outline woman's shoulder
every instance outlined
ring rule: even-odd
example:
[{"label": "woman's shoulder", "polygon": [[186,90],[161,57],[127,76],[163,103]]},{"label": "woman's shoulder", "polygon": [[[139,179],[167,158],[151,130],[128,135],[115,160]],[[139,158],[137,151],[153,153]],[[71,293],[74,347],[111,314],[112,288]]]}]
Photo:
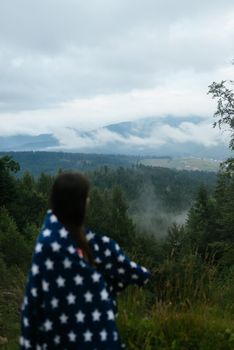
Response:
[{"label": "woman's shoulder", "polygon": [[93,231],[89,229],[86,229],[86,237],[90,244],[93,248],[95,252],[104,252],[104,255],[108,257],[110,254],[114,253],[118,253],[121,249],[117,241],[105,234],[98,233]]},{"label": "woman's shoulder", "polygon": [[94,232],[94,231],[87,228],[85,232],[87,240],[90,242],[103,243],[109,243],[114,240],[111,239],[111,238],[106,235],[100,233]]}]

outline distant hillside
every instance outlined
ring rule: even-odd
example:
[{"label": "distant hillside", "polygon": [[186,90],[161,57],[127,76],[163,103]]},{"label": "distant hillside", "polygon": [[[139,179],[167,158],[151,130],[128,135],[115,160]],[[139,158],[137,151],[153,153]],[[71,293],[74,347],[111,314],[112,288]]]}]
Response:
[{"label": "distant hillside", "polygon": [[76,153],[52,152],[45,152],[37,151],[35,152],[0,152],[0,156],[7,154],[12,156],[20,165],[21,169],[19,175],[26,171],[30,171],[33,175],[38,176],[42,172],[52,175],[57,173],[60,169],[67,170],[72,170],[87,171],[94,170],[101,166],[117,167],[122,166],[126,167],[131,166],[137,163],[141,158],[133,156],[115,155],[94,154]]},{"label": "distant hillside", "polygon": [[11,155],[13,159],[20,163],[21,169],[18,174],[20,175],[26,171],[29,171],[37,176],[42,172],[52,175],[57,173],[61,169],[68,170],[91,171],[101,167],[102,166],[107,166],[111,168],[124,167],[130,167],[142,164],[142,165],[154,167],[161,167],[182,170],[186,170],[211,171],[216,172],[219,166],[219,162],[212,160],[189,158],[174,159],[168,156],[156,157],[158,156],[150,157],[127,155],[92,154],[80,153],[50,152],[35,151],[37,152],[0,152],[0,157],[6,154]]},{"label": "distant hillside", "polygon": [[53,135],[49,134],[45,134],[36,136],[24,135],[19,135],[7,137],[1,137],[0,135],[0,151],[4,152],[13,151],[19,151],[44,150],[50,147],[60,146],[59,145],[59,143],[57,139],[55,139]]},{"label": "distant hillside", "polygon": [[220,161],[209,159],[204,159],[191,157],[189,158],[181,158],[177,159],[167,158],[162,159],[150,158],[143,159],[139,161],[142,164],[146,166],[157,167],[161,167],[180,170],[204,171],[208,171],[217,172],[219,169],[220,165]]},{"label": "distant hillside", "polygon": [[[231,153],[221,139],[209,144],[208,134],[212,133],[212,120],[209,126],[204,124],[204,118],[197,116],[178,117],[172,116],[165,116],[160,118],[152,117],[142,119],[130,122],[123,122],[104,126],[104,127],[85,132],[75,129],[65,128],[66,138],[60,139],[61,129],[58,134],[44,134],[36,136],[24,135],[19,135],[7,137],[0,136],[0,151],[54,151],[86,153],[113,154],[129,154],[135,156],[163,156],[168,155],[174,158],[188,157],[205,158],[211,158],[221,160],[227,158]],[[204,136],[199,138],[200,131]],[[71,140],[68,138],[71,134]]]}]

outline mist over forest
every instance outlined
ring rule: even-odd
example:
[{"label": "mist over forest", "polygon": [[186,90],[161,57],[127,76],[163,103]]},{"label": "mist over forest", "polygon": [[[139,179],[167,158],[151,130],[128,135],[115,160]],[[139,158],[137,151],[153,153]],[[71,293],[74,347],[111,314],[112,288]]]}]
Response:
[{"label": "mist over forest", "polygon": [[[89,179],[91,184],[90,205],[86,217],[86,226],[98,234],[106,234],[117,241],[128,255],[151,271],[151,280],[144,289],[129,288],[119,296],[120,314],[118,318],[119,328],[130,350],[142,349],[185,350],[232,350],[234,344],[233,301],[234,287],[233,261],[234,203],[233,158],[229,158],[219,166],[219,171],[187,170],[181,170],[160,166],[156,166],[157,162],[170,161],[170,157],[155,157],[148,162],[140,156],[132,156],[93,154],[77,154],[45,152],[12,152],[0,154],[0,272],[2,277],[0,281],[0,344],[11,350],[18,348],[20,329],[21,304],[32,259],[32,253],[44,218],[49,206],[48,200],[52,185],[57,174],[68,171],[82,171]],[[232,138],[229,149],[233,148]]]},{"label": "mist over forest", "polygon": [[[149,334],[142,330],[143,325],[139,324],[138,336],[133,344],[152,342],[152,349],[156,350],[155,345],[159,338],[160,325],[152,319],[160,312],[158,307],[163,304],[166,309],[170,305],[181,308],[181,322],[188,322],[188,317],[202,317],[203,305],[210,305],[215,301],[216,307],[225,307],[225,320],[220,321],[224,326],[220,326],[218,319],[217,327],[222,328],[224,333],[233,311],[233,304],[230,298],[233,288],[232,280],[233,252],[233,179],[222,173],[170,169],[143,165],[135,158],[99,155],[102,164],[92,155],[92,161],[83,155],[72,169],[84,172],[91,181],[91,203],[86,219],[86,226],[97,233],[106,234],[115,239],[131,257],[149,268],[152,273],[152,278],[144,293],[140,290],[130,289],[119,298],[122,311],[119,318],[119,326],[128,344],[136,332],[135,328],[138,310],[133,308],[132,299],[140,305],[141,313],[150,315],[148,327],[155,329]],[[60,168],[59,154],[38,152],[2,154],[0,161],[0,268],[2,278],[0,282],[0,328],[3,335],[0,341],[9,343],[9,349],[16,349],[19,333],[20,305],[35,243],[44,217],[49,205],[48,200],[50,190],[56,174],[70,170]],[[173,334],[171,339],[165,332],[161,340],[162,348],[176,340],[180,344],[184,343],[174,326],[170,326]],[[172,308],[170,313],[160,318],[166,328],[168,318],[173,323],[177,318]],[[203,339],[208,345],[217,332],[215,327],[210,330],[211,336],[207,336]],[[197,328],[197,332],[203,332],[204,323],[192,326],[191,331]],[[232,335],[225,340],[226,348],[231,350],[232,342]],[[196,315],[190,314],[190,305],[198,305]],[[12,157],[16,155],[21,158],[24,170],[20,172],[21,165]],[[216,341],[223,345],[223,336],[216,336]],[[66,158],[75,155],[61,154],[64,165]],[[157,312],[150,309],[149,305],[155,305]],[[50,166],[47,173],[44,171],[46,164]],[[213,317],[211,313],[207,309],[208,317]],[[201,339],[197,336],[194,343]],[[183,330],[190,337],[188,330]],[[131,331],[127,336],[126,329]],[[125,311],[129,315],[126,320]],[[10,312],[7,305],[11,305]],[[51,161],[54,155],[55,162]],[[222,289],[220,284],[222,278]]]},{"label": "mist over forest", "polygon": [[[116,341],[116,333],[110,334],[87,320],[96,318],[98,311],[89,291],[85,295],[90,309],[85,307],[82,314],[78,295],[71,294],[48,302],[48,319],[44,323],[32,306],[38,289],[30,289],[29,313],[21,319],[28,300],[24,298],[29,274],[37,275],[42,293],[52,292],[55,276],[48,282],[44,279],[41,267],[32,263],[34,255],[41,247],[36,246],[48,208],[51,189],[57,174],[79,171],[87,176],[91,185],[84,227],[75,224],[76,238],[81,237],[85,227],[96,233],[106,235],[118,243],[115,253],[120,247],[130,259],[149,270],[151,279],[143,286],[131,285],[117,295],[118,315],[108,311],[108,322],[115,322],[127,350],[234,350],[234,68],[233,52],[234,24],[234,1],[136,0],[56,1],[0,0],[0,265],[0,350],[51,350],[50,341],[54,350],[90,349],[113,350],[105,342],[109,335]],[[94,269],[93,282],[102,277],[105,285],[113,291],[110,281],[121,287],[107,268],[91,264],[87,270]],[[50,329],[57,322],[60,327],[55,337],[50,337],[47,344],[34,344],[37,337],[29,335],[33,324],[36,332]],[[76,248],[87,248],[87,256],[95,255],[95,250],[107,256],[112,252],[89,244],[83,235],[84,242],[77,240]],[[74,311],[79,307],[79,314],[58,316],[57,310],[66,313],[65,303],[70,308],[70,300]],[[131,280],[124,269],[117,269],[124,279],[137,282],[137,275]],[[82,256],[79,267],[92,261]],[[78,320],[70,329],[69,321],[75,316]],[[88,345],[80,348],[80,341],[83,336]],[[60,338],[67,341],[65,348],[59,345]],[[91,341],[102,338],[101,347]],[[61,249],[57,242],[53,242],[53,250]],[[111,267],[115,269],[124,256],[119,255],[120,260]],[[77,275],[77,284],[86,279]],[[49,312],[60,303],[55,313]],[[21,326],[27,330],[22,337]],[[50,266],[56,262],[46,259]],[[87,327],[83,334],[82,326]]]}]

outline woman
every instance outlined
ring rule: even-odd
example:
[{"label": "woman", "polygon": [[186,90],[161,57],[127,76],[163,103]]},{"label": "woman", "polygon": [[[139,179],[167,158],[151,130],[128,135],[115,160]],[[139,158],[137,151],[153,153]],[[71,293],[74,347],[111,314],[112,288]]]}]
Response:
[{"label": "woman", "polygon": [[89,183],[86,177],[79,173],[63,173],[57,177],[52,188],[50,202],[51,208],[47,213],[42,229],[37,239],[32,259],[31,269],[29,273],[23,302],[21,308],[21,332],[20,341],[21,349],[75,350],[118,350],[123,348],[116,324],[117,307],[116,302],[116,294],[129,284],[134,283],[142,285],[148,281],[149,273],[145,268],[138,265],[127,257],[117,243],[109,237],[97,234],[83,227],[86,211],[89,201]]}]

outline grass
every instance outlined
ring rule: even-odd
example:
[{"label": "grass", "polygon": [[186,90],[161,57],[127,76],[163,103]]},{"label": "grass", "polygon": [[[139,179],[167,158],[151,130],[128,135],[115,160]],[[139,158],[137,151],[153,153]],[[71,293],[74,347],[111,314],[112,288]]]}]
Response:
[{"label": "grass", "polygon": [[218,308],[218,307],[206,304],[202,304],[193,306],[185,303],[182,307],[174,306],[171,304],[161,304],[157,303],[148,308],[143,291],[128,291],[120,301],[121,310],[118,321],[123,340],[125,341],[128,350],[198,350],[234,350],[234,320],[233,315]]},{"label": "grass", "polygon": [[[177,303],[168,301],[159,302],[157,297],[152,294],[148,289],[144,288],[129,287],[119,298],[119,309],[118,324],[122,339],[126,345],[128,350],[234,350],[234,321],[233,308],[229,307],[233,302],[229,295],[225,298],[225,288],[217,289],[220,301],[222,298],[221,289],[224,293],[223,296],[226,302],[225,307],[216,300],[203,300],[199,299],[191,301],[187,299],[182,302]],[[19,323],[20,309],[20,304],[22,297],[22,286],[18,286],[7,290],[0,289],[0,336],[8,338],[8,345],[0,345],[0,349],[9,350],[14,350],[19,349],[18,340],[20,329]]]}]

